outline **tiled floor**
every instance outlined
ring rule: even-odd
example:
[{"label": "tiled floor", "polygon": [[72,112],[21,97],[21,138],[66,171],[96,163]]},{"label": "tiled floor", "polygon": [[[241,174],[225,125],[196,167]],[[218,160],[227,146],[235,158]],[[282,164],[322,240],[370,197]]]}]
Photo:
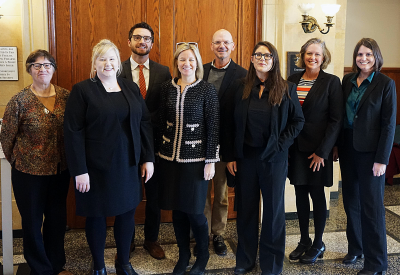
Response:
[{"label": "tiled floor", "polygon": [[[339,199],[331,201],[331,209],[324,236],[324,242],[327,249],[323,259],[312,265],[304,265],[295,261],[291,261],[286,257],[296,246],[299,238],[298,220],[287,220],[286,256],[282,274],[356,274],[363,266],[362,260],[352,265],[342,265],[341,258],[347,253],[347,244],[345,235],[346,219],[340,194]],[[170,274],[177,260],[178,250],[175,241],[172,224],[162,224],[159,239],[166,252],[166,260],[156,260],[149,256],[147,252],[141,246],[144,238],[142,226],[137,226],[137,234],[136,241],[137,247],[131,260],[132,265],[139,274]],[[386,217],[389,267],[386,274],[400,274],[400,185],[386,186],[385,195]],[[66,235],[66,244],[67,264],[66,268],[74,274],[80,275],[87,274],[91,259],[90,252],[86,242],[84,230],[71,230]],[[215,255],[210,245],[210,260],[207,266],[207,274],[233,274],[235,263],[235,253],[237,242],[235,221],[229,221],[225,235],[229,253],[223,257]],[[105,255],[107,269],[108,273],[115,273],[114,258],[116,250],[111,227],[108,232]],[[22,255],[22,239],[14,239],[14,262],[16,266],[25,261]],[[250,274],[259,274],[260,270],[258,264]],[[312,219],[310,223],[311,233],[313,230]],[[191,263],[195,262],[193,257]]]}]

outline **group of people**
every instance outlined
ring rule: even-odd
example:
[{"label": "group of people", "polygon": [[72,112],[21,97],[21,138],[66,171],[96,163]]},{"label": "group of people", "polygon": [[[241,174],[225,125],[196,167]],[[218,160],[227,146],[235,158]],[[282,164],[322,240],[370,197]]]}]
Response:
[{"label": "group of people", "polygon": [[[106,217],[115,216],[114,234],[117,251],[115,266],[117,274],[137,274],[128,260],[134,249],[134,213],[141,199],[143,179],[146,193],[145,248],[156,259],[166,258],[158,240],[160,209],[173,210],[173,225],[179,250],[179,257],[172,274],[185,274],[191,257],[190,242],[191,229],[196,242],[194,252],[196,260],[189,273],[195,275],[204,274],[209,257],[209,237],[211,233],[215,254],[225,255],[227,250],[223,237],[227,219],[228,205],[227,172],[235,176],[238,244],[234,274],[245,274],[254,268],[258,249],[262,274],[278,274],[282,272],[285,247],[284,187],[287,175],[295,188],[301,238],[297,247],[288,257],[309,265],[322,257],[326,249],[322,239],[326,218],[325,188],[333,185],[333,162],[340,156],[343,197],[347,220],[348,253],[342,262],[350,264],[365,256],[364,269],[357,274],[380,274],[387,269],[385,219],[383,203],[384,175],[393,141],[396,111],[396,94],[394,81],[380,73],[383,59],[376,41],[369,38],[362,38],[355,47],[353,58],[353,73],[345,76],[341,85],[339,78],[323,71],[331,61],[329,50],[322,40],[315,38],[308,40],[301,48],[297,65],[306,70],[283,79],[277,49],[268,41],[260,41],[252,50],[250,67],[246,70],[230,59],[235,44],[228,30],[218,30],[214,35],[210,46],[215,55],[213,62],[203,65],[197,42],[178,42],[173,59],[173,79],[168,68],[148,59],[154,40],[154,32],[147,23],[141,22],[130,28],[128,43],[133,55],[122,63],[118,49],[110,40],[103,39],[93,48],[90,78],[74,85],[71,92],[50,83],[57,66],[53,57],[45,50],[33,51],[26,61],[26,70],[32,77],[33,83],[14,96],[6,106],[0,138],[5,156],[12,166],[12,181],[15,197],[22,219],[24,254],[33,274],[65,274],[64,238],[66,222],[66,200],[70,176],[74,177],[77,215],[86,217],[86,236],[93,259],[90,274],[107,275],[104,259],[106,232]],[[314,241],[309,236],[310,195],[312,199],[315,231]],[[262,224],[259,238],[259,214],[260,190],[263,198]],[[212,208],[211,193],[214,183],[214,199]]]}]

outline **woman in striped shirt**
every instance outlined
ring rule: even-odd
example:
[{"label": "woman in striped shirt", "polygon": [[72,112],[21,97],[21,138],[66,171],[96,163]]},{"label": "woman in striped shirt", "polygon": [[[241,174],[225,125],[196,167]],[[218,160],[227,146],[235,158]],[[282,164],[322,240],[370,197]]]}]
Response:
[{"label": "woman in striped shirt", "polygon": [[[292,260],[299,260],[303,263],[309,264],[315,262],[317,258],[322,258],[326,248],[322,241],[322,237],[325,226],[327,212],[324,187],[329,187],[333,185],[333,164],[332,149],[340,131],[343,118],[342,94],[340,81],[338,77],[323,71],[328,65],[331,59],[330,53],[324,42],[316,38],[311,38],[301,48],[298,61],[296,65],[306,70],[290,76],[287,80],[298,85],[297,91],[305,120],[303,129],[291,147],[289,153],[289,182],[295,186],[296,204],[301,234],[301,238],[297,248],[288,256]],[[309,217],[310,211],[309,194],[313,203],[313,212],[315,232],[314,242],[309,236]]]}]

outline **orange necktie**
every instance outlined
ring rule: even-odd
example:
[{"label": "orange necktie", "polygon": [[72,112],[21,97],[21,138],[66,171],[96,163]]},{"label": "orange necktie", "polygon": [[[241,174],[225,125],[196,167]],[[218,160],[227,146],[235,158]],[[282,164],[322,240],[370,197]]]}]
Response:
[{"label": "orange necktie", "polygon": [[145,99],[146,95],[146,84],[143,71],[144,65],[139,65],[140,72],[139,73],[139,85],[140,91],[144,99]]}]

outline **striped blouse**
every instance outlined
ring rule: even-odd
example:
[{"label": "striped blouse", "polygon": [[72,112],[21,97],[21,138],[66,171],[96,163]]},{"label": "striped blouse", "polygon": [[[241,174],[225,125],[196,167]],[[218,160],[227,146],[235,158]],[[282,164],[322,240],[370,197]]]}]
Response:
[{"label": "striped blouse", "polygon": [[305,80],[302,78],[301,78],[297,86],[297,92],[298,96],[301,106],[302,106],[305,99],[308,93],[314,84],[316,80],[317,79],[311,80]]}]

